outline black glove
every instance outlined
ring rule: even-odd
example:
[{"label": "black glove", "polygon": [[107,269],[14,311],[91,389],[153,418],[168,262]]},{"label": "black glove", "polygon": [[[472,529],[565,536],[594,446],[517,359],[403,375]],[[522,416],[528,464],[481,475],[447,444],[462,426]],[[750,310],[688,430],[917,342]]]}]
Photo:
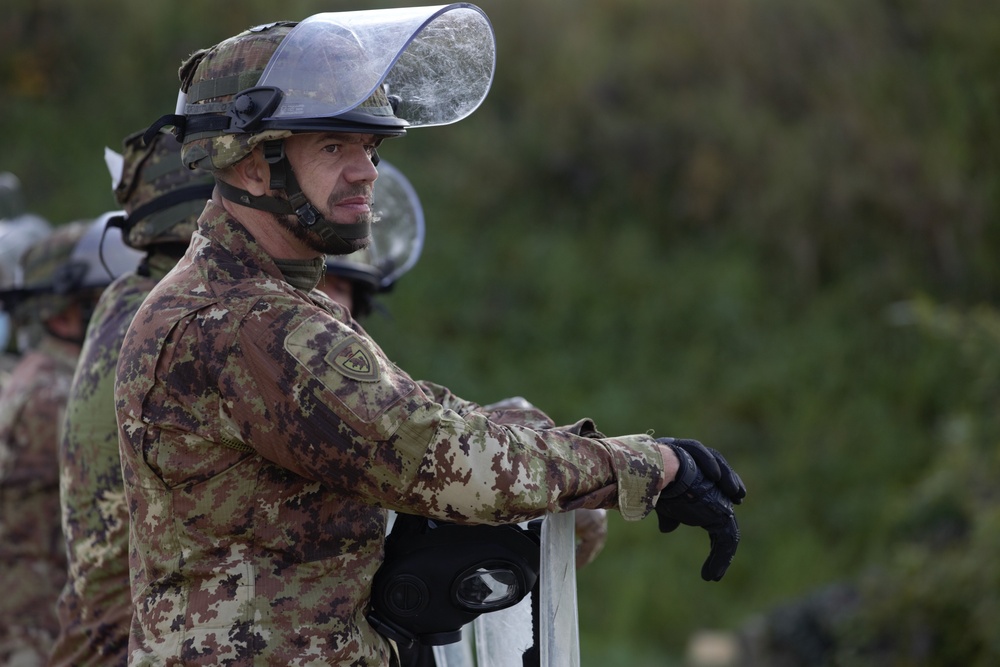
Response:
[{"label": "black glove", "polygon": [[667,533],[673,531],[681,524],[703,527],[710,535],[710,553],[702,568],[701,577],[707,581],[720,581],[735,555],[740,536],[732,505],[741,503],[746,494],[746,489],[741,479],[717,451],[705,447],[699,441],[668,438],[661,438],[656,441],[671,447],[679,459],[680,467],[674,480],[664,488],[655,507],[661,532]]}]

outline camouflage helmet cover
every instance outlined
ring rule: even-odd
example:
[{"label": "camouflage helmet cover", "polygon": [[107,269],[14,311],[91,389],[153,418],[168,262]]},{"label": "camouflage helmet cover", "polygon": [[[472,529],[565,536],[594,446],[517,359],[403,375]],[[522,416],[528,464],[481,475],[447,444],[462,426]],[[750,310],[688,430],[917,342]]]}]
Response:
[{"label": "camouflage helmet cover", "polygon": [[72,296],[66,293],[58,294],[51,289],[58,280],[57,276],[64,271],[77,245],[88,229],[88,222],[80,220],[56,227],[53,232],[27,249],[20,258],[16,286],[21,289],[45,291],[19,302],[13,310],[14,319],[21,323],[43,321],[67,308],[72,301]]},{"label": "camouflage helmet cover", "polygon": [[20,274],[18,287],[27,289],[48,288],[52,286],[61,267],[67,263],[78,243],[88,229],[88,221],[79,220],[57,227],[46,237],[35,243],[23,253],[20,259]]},{"label": "camouflage helmet cover", "polygon": [[[212,105],[212,109],[221,110],[236,96],[231,92],[215,95],[204,90],[220,81],[238,80],[234,90],[243,90],[255,86],[267,64],[282,40],[297,23],[291,22],[277,22],[252,28],[225,40],[210,48],[196,51],[182,65],[179,71],[182,93],[189,94],[196,88],[201,90],[193,104],[199,106]],[[196,166],[217,170],[231,166],[250,153],[256,145],[264,141],[289,137],[293,132],[286,130],[270,130],[259,133],[222,134],[206,132],[185,136],[181,155],[182,163],[192,169]]]},{"label": "camouflage helmet cover", "polygon": [[136,269],[143,256],[140,252],[129,248],[124,244],[119,230],[106,224],[111,217],[120,217],[121,212],[115,211],[103,214],[96,219],[75,221],[58,227],[49,235],[26,250],[21,257],[15,287],[26,294],[17,304],[13,313],[19,321],[43,321],[68,307],[76,298],[100,292],[118,276]]},{"label": "camouflage helmet cover", "polygon": [[146,249],[153,245],[171,243],[188,244],[206,200],[210,198],[214,180],[212,173],[199,169],[185,169],[180,160],[181,145],[173,135],[165,131],[157,132],[146,144],[142,130],[126,137],[123,146],[121,177],[114,186],[114,196],[126,214],[123,241],[133,249]]}]

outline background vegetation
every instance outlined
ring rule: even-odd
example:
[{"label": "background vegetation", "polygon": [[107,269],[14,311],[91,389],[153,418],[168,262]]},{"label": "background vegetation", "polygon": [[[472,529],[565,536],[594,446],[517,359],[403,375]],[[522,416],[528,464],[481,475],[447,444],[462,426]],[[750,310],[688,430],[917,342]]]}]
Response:
[{"label": "background vegetation", "polygon": [[[809,663],[912,665],[997,664],[1000,648],[989,621],[998,617],[998,400],[1000,264],[996,263],[1000,204],[1000,6],[986,0],[480,0],[496,28],[499,52],[495,85],[481,110],[455,126],[422,130],[385,146],[381,154],[408,174],[422,196],[429,227],[423,260],[384,301],[392,315],[368,326],[402,367],[481,403],[522,394],[564,424],[587,414],[608,434],[645,431],[698,438],[726,453],[751,490],[739,516],[745,539],[725,581],[708,585],[697,577],[708,539],[693,529],[662,537],[651,520],[628,525],[614,515],[607,549],[578,579],[584,666],[681,664],[689,638],[700,629],[737,630],[836,581],[855,586],[862,603],[828,636],[833,647]],[[21,176],[31,208],[58,224],[114,208],[101,151],[174,107],[177,66],[187,54],[257,23],[333,10],[427,3],[167,0],[5,0],[0,11],[0,123],[5,139],[0,166]]]}]

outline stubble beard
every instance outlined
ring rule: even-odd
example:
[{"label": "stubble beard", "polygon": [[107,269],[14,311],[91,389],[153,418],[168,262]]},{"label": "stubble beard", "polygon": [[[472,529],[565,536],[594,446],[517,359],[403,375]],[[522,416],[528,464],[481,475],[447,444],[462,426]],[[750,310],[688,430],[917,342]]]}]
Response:
[{"label": "stubble beard", "polygon": [[[312,250],[324,254],[346,254],[366,248],[370,244],[371,238],[370,234],[362,238],[356,239],[342,239],[331,241],[326,240],[310,228],[300,223],[296,216],[271,213],[273,217],[279,225]],[[367,196],[371,199],[371,186],[359,185],[346,190],[331,193],[327,201],[327,210],[335,210],[336,202],[355,196]],[[352,222],[358,224],[368,223],[369,227],[374,223],[374,214],[370,211],[359,215]],[[337,245],[338,242],[350,246],[346,253],[342,245]],[[333,222],[335,226],[339,223]]]}]

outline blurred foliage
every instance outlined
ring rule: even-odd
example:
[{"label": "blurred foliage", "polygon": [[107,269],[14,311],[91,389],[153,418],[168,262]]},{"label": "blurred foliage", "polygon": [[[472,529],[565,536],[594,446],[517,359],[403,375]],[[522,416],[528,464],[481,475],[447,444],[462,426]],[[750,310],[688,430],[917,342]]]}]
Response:
[{"label": "blurred foliage", "polygon": [[[736,628],[749,617],[829,584],[883,572],[867,640],[881,640],[882,619],[912,615],[904,629],[957,652],[904,654],[907,665],[986,664],[998,651],[982,628],[1000,594],[995,569],[996,505],[974,501],[988,470],[995,480],[997,443],[997,321],[1000,162],[1000,6],[984,0],[545,0],[481,0],[499,38],[496,83],[481,110],[455,126],[414,131],[404,140],[387,142],[379,152],[411,177],[424,202],[429,235],[421,262],[384,302],[391,313],[367,324],[389,355],[416,377],[437,381],[480,403],[521,394],[565,424],[587,414],[608,434],[646,431],[701,439],[724,452],[751,489],[739,516],[745,540],[724,582],[708,585],[697,577],[708,539],[694,529],[660,536],[653,521],[626,524],[613,515],[608,548],[578,576],[584,665],[681,664],[688,636],[700,628]],[[102,149],[174,108],[177,66],[186,55],[253,24],[360,6],[339,1],[225,2],[215,0],[6,1],[0,9],[0,125],[8,136],[0,166],[21,176],[32,208],[57,224],[113,207]],[[908,528],[928,520],[949,536],[956,514],[963,525],[959,547],[921,546]],[[959,623],[975,630],[959,643]]]},{"label": "blurred foliage", "polygon": [[909,493],[890,504],[894,541],[890,556],[877,568],[860,578],[860,611],[841,627],[840,664],[864,666],[957,665],[984,667],[1000,663],[1000,643],[995,628],[1000,612],[1000,518],[1000,448],[996,447],[998,431],[997,402],[1000,397],[996,380],[1000,354],[1000,312],[990,306],[963,310],[931,304],[921,299],[908,305],[914,324],[932,335],[952,340],[962,353],[958,359],[976,370],[967,388],[971,399],[968,409],[956,411],[942,431],[939,450],[931,466]]},{"label": "blurred foliage", "polygon": [[938,449],[916,482],[887,502],[887,552],[863,571],[756,614],[741,630],[742,667],[796,667],[891,667],[968,665],[978,667],[998,664],[1000,653],[995,627],[1000,607],[1000,572],[996,557],[1000,544],[1000,493],[995,482],[1000,476],[1000,448],[996,447],[998,433],[996,372],[1000,357],[1000,311],[984,306],[967,309],[937,305],[921,297],[893,306],[893,320],[901,326],[912,326],[928,337],[949,340],[957,347],[956,363],[970,370],[966,387],[968,403],[955,409],[939,430]]}]

